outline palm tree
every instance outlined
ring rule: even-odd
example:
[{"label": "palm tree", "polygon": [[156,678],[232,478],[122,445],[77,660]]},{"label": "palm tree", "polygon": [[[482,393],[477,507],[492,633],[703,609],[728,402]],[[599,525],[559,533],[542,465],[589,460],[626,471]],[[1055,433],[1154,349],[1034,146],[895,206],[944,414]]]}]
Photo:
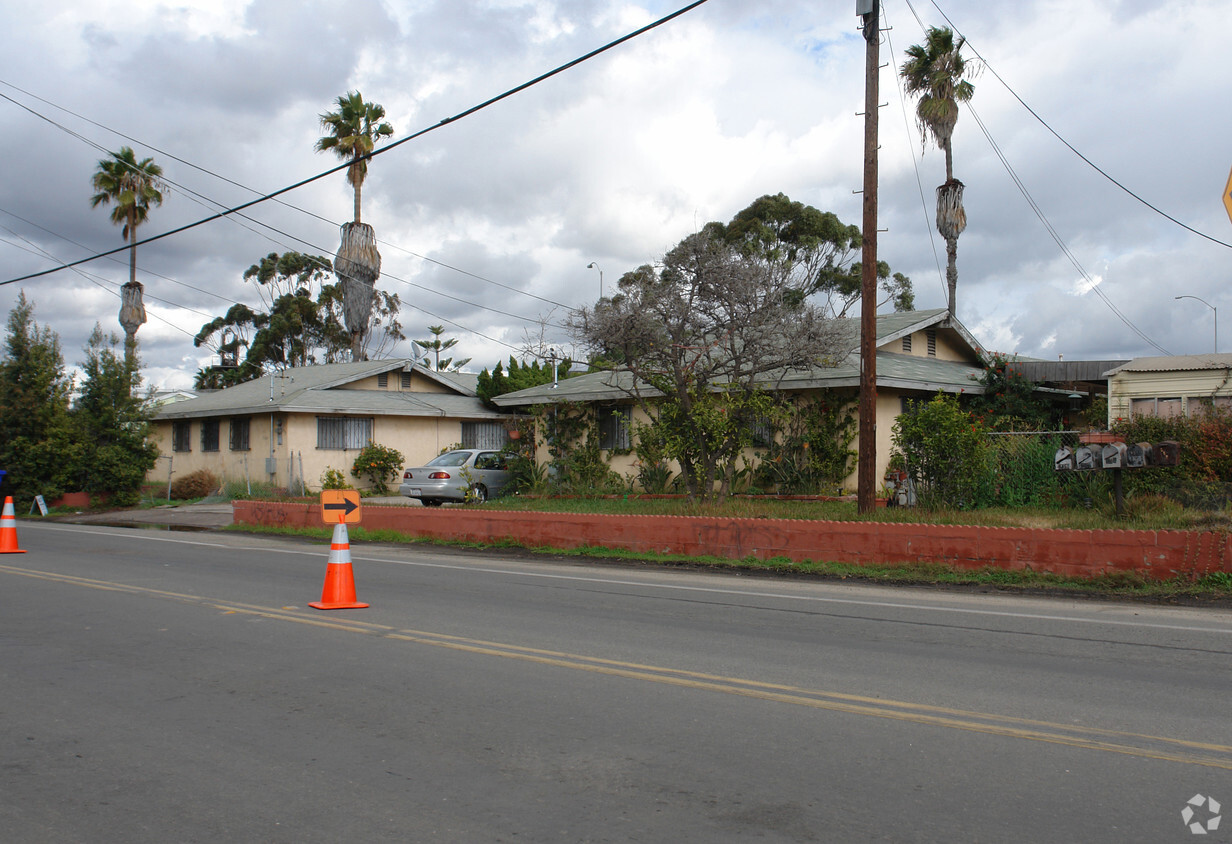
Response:
[{"label": "palm tree", "polygon": [[162,204],[165,185],[162,180],[162,169],[150,157],[137,162],[133,148],[124,146],[109,159],[100,160],[92,179],[92,186],[96,192],[92,199],[92,207],[114,204],[111,216],[112,222],[122,226],[122,237],[130,243],[130,279],[122,288],[122,303],[119,320],[125,331],[125,358],[130,368],[135,368],[136,330],[147,320],[142,300],[143,287],[136,279],[136,229],[147,220],[150,206]]},{"label": "palm tree", "polygon": [[975,87],[964,78],[970,70],[960,52],[966,40],[960,37],[956,44],[952,29],[929,27],[924,45],[914,45],[907,50],[908,57],[899,70],[908,94],[918,97],[916,113],[922,136],[930,136],[945,155],[946,182],[937,188],[937,228],[947,244],[947,265],[948,307],[951,314],[955,314],[957,276],[956,257],[958,237],[966,226],[966,217],[962,202],[963,183],[953,177],[951,140],[958,116],[958,103],[970,101]]},{"label": "palm tree", "polygon": [[374,285],[380,273],[380,255],[376,248],[373,229],[361,221],[362,186],[367,174],[367,161],[378,141],[393,134],[393,127],[387,122],[381,122],[386,113],[382,105],[365,101],[358,90],[336,98],[337,110],[320,115],[321,127],[329,133],[319,139],[314,148],[319,152],[332,151],[345,161],[351,161],[347,171],[347,180],[354,190],[354,220],[342,226],[340,247],[333,265],[342,285],[344,321],[352,339],[352,360],[359,361],[363,354],[363,341],[370,319],[375,292]]}]

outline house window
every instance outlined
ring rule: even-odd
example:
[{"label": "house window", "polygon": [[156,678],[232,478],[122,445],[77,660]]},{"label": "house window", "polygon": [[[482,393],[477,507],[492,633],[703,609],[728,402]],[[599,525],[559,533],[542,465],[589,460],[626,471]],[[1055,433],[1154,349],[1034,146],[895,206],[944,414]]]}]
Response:
[{"label": "house window", "polygon": [[250,447],[250,417],[237,417],[230,420],[229,431],[230,435],[229,446],[231,451],[248,451]]},{"label": "house window", "polygon": [[401,386],[402,390],[409,390],[411,387],[411,372],[401,372]]},{"label": "house window", "polygon": [[174,421],[172,424],[172,448],[173,452],[191,452],[191,421]]},{"label": "house window", "polygon": [[1175,418],[1183,415],[1182,406],[1182,402],[1180,397],[1174,397],[1172,398],[1161,398],[1157,399],[1156,410],[1156,415],[1161,418]]},{"label": "house window", "polygon": [[388,373],[379,373],[377,377],[377,383],[379,388],[384,389],[388,387]]},{"label": "house window", "polygon": [[598,422],[600,437],[600,449],[609,450],[619,450],[631,448],[631,441],[629,420],[631,415],[629,406],[600,408],[598,412]]},{"label": "house window", "polygon": [[751,445],[761,447],[769,446],[772,442],[773,434],[771,421],[768,416],[760,416],[750,421],[748,428],[751,436]]},{"label": "house window", "polygon": [[1186,403],[1187,415],[1196,418],[1205,418],[1213,413],[1226,413],[1232,409],[1232,397],[1226,396],[1197,396],[1187,398]]},{"label": "house window", "polygon": [[902,338],[902,351],[908,354],[912,352],[912,335],[908,334]]},{"label": "house window", "polygon": [[1169,397],[1167,398],[1135,398],[1131,400],[1131,417],[1147,417],[1174,418],[1182,415],[1182,403],[1180,397]]},{"label": "house window", "polygon": [[508,442],[508,434],[503,424],[499,422],[462,422],[462,430],[461,443],[464,448],[487,449],[500,449]]},{"label": "house window", "polygon": [[219,451],[219,442],[220,422],[216,419],[206,419],[201,421],[201,450],[204,452],[215,452]]},{"label": "house window", "polygon": [[317,417],[318,431],[317,448],[331,450],[358,450],[364,448],[372,439],[373,420],[368,417]]},{"label": "house window", "polygon": [[936,329],[930,329],[926,331],[927,347],[927,355],[930,357],[936,357]]}]

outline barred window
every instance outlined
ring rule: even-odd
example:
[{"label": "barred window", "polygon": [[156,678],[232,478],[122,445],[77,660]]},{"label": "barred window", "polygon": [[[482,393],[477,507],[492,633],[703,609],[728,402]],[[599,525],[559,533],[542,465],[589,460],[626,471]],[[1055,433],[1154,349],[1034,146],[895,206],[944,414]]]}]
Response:
[{"label": "barred window", "polygon": [[230,437],[229,446],[231,451],[246,451],[250,449],[250,417],[237,417],[231,419],[229,427],[230,433]]},{"label": "barred window", "polygon": [[359,450],[365,447],[372,439],[373,420],[369,417],[317,417],[318,432],[317,439],[317,448],[329,450]]},{"label": "barred window", "polygon": [[772,444],[773,438],[773,428],[770,417],[766,416],[760,416],[751,420],[748,427],[751,435],[751,443],[753,446],[764,447]]},{"label": "barred window", "polygon": [[408,391],[411,387],[411,373],[405,371],[401,373],[401,388]]},{"label": "barred window", "polygon": [[609,450],[630,449],[631,445],[630,427],[629,422],[631,414],[629,406],[600,408],[598,412],[598,421],[600,436],[600,449]]},{"label": "barred window", "polygon": [[201,423],[201,450],[204,452],[215,452],[219,451],[219,442],[220,422],[216,419],[204,419]]},{"label": "barred window", "polygon": [[388,373],[386,372],[384,373],[378,373],[377,379],[378,387],[384,389],[388,387]]},{"label": "barred window", "polygon": [[912,334],[907,334],[902,339],[902,351],[905,353],[912,353]]},{"label": "barred window", "polygon": [[930,357],[936,357],[937,351],[936,341],[937,337],[937,333],[935,329],[928,329],[926,333],[927,347],[927,355]]},{"label": "barred window", "polygon": [[184,421],[173,421],[172,426],[172,448],[173,452],[191,452],[191,422],[186,420]]},{"label": "barred window", "polygon": [[508,434],[502,422],[462,422],[461,443],[463,448],[482,449],[500,449],[508,442]]}]

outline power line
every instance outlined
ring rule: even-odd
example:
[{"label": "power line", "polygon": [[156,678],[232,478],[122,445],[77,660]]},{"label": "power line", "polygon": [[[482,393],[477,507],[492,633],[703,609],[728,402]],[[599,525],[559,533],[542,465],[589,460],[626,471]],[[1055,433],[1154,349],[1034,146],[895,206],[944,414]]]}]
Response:
[{"label": "power line", "polygon": [[[119,131],[30,92],[4,80],[0,80],[1,84],[90,124],[202,173],[261,197],[260,191],[182,158],[170,152]],[[441,267],[557,307],[568,308],[566,304],[500,282],[421,254],[399,245],[378,238],[378,243]],[[4,94],[0,97],[12,103],[107,155],[113,154],[95,142]],[[321,215],[281,199],[274,199],[279,205],[335,227],[340,224]],[[271,225],[243,215],[237,215],[285,237],[316,249],[320,248]],[[164,180],[189,194],[198,196],[215,207],[223,207],[221,203],[209,199],[169,180]]]},{"label": "power line", "polygon": [[1101,168],[1080,152],[1055,130],[1010,87],[991,65],[970,43],[950,20],[946,14],[937,4],[936,0],[930,1],[951,28],[963,38],[964,42],[1005,88],[1043,127],[1086,164],[1110,182],[1143,205],[1168,220],[1190,232],[1214,243],[1232,249],[1232,243],[1225,242],[1192,227],[1157,207],[1124,185]]},{"label": "power line", "polygon": [[[373,158],[445,126],[463,119],[513,96],[648,32],[704,4],[710,0],[696,0],[684,7],[586,54],[448,118],[367,154],[364,158]],[[354,161],[346,161],[323,172],[247,202],[219,212],[211,216],[138,241],[57,267],[0,282],[4,285],[44,276],[140,245],[145,245],[192,229],[273,199],[352,166]]]}]

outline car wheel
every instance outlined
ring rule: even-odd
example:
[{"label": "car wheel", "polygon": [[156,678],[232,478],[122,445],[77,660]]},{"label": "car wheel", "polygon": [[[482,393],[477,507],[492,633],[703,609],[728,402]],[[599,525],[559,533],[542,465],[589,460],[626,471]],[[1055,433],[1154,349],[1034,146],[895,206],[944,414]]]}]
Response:
[{"label": "car wheel", "polygon": [[487,499],[487,490],[485,486],[481,484],[475,484],[470,491],[470,500],[476,503],[484,503]]}]

